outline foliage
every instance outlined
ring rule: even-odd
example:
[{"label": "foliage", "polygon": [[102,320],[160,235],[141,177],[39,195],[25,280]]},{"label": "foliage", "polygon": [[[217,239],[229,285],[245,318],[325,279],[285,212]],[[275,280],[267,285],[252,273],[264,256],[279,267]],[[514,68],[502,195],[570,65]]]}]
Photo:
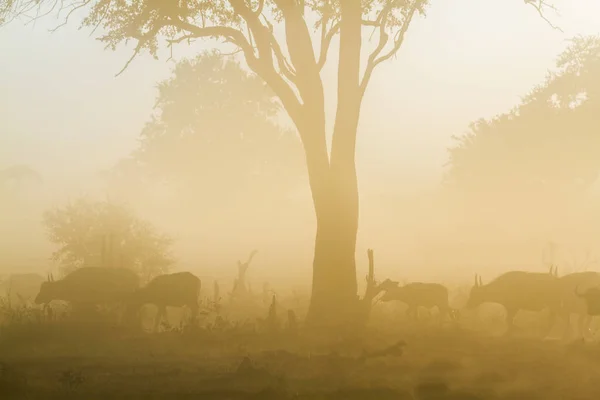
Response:
[{"label": "foliage", "polygon": [[[141,275],[142,279],[148,280],[155,276],[166,272],[174,261],[170,253],[171,239],[157,232],[155,228],[147,222],[139,219],[127,208],[108,202],[96,202],[80,199],[61,208],[56,208],[45,212],[43,222],[51,242],[60,247],[52,256],[53,260],[59,262],[65,274],[84,266],[115,266],[131,268]],[[109,243],[107,249],[107,238]]]},{"label": "foliage", "polygon": [[469,132],[456,138],[456,144],[449,149],[450,157],[449,161],[448,182],[468,191],[495,193],[510,191],[516,193],[552,194],[559,190],[584,189],[596,181],[600,167],[600,134],[600,120],[596,116],[600,103],[600,37],[578,37],[558,59],[556,72],[551,73],[543,84],[538,86],[513,110],[489,120],[481,119],[471,124]]},{"label": "foliage", "polygon": [[256,199],[277,200],[299,182],[303,166],[301,144],[293,131],[282,129],[277,123],[280,107],[273,94],[259,77],[242,69],[238,63],[221,56],[215,52],[206,52],[191,60],[185,60],[177,64],[171,77],[159,84],[156,111],[141,133],[141,146],[134,154],[129,164],[121,163],[120,168],[133,166],[146,175],[165,179],[175,184],[187,194],[196,193],[201,196],[194,203],[215,201],[220,202],[231,199],[247,202],[249,196]]}]

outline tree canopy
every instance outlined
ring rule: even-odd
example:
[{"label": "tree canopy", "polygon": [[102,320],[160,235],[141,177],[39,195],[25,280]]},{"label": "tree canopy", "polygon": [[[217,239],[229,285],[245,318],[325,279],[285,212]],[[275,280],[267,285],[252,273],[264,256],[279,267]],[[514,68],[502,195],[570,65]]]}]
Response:
[{"label": "tree canopy", "polygon": [[140,146],[129,160],[122,161],[115,172],[125,174],[139,173],[172,183],[198,206],[209,206],[218,202],[240,206],[250,198],[270,202],[281,202],[284,195],[297,184],[304,171],[301,144],[294,131],[282,128],[279,122],[280,106],[272,92],[258,76],[243,69],[239,63],[216,52],[206,52],[193,59],[180,61],[174,69],[172,76],[159,84],[155,112],[140,134]]},{"label": "tree canopy", "polygon": [[600,167],[600,122],[596,112],[600,107],[600,36],[574,38],[570,46],[557,58],[557,70],[549,74],[545,82],[535,87],[516,108],[489,120],[482,119],[472,123],[468,132],[455,138],[455,145],[449,148],[449,157],[447,182],[468,192],[486,193],[492,195],[503,192],[551,195],[561,191],[581,190],[587,188],[597,180]]},{"label": "tree canopy", "polygon": [[145,280],[166,272],[174,262],[170,252],[172,241],[165,235],[160,233],[149,223],[139,219],[127,208],[106,201],[96,202],[80,199],[65,206],[45,211],[43,221],[50,241],[60,247],[52,254],[52,259],[59,263],[63,272],[68,273],[83,266],[92,267],[104,266],[130,268],[139,274]]}]

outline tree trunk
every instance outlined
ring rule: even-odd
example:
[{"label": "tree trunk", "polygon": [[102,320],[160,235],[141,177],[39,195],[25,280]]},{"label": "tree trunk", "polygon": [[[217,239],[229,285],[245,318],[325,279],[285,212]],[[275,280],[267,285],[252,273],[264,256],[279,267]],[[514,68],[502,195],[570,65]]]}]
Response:
[{"label": "tree trunk", "polygon": [[[307,323],[314,326],[338,326],[357,321],[359,310],[358,306],[355,252],[359,213],[359,203],[357,179],[355,163],[355,143],[360,110],[360,68],[362,7],[358,1],[341,1],[340,48],[338,74],[338,102],[332,142],[331,155],[327,161],[326,146],[322,143],[304,141],[317,221],[317,229],[313,267],[313,281],[312,294]],[[317,147],[325,149],[325,163],[321,151],[313,151]],[[310,157],[313,152],[317,157]]]},{"label": "tree trunk", "polygon": [[358,191],[356,185],[344,185],[348,181],[356,181],[356,175],[353,169],[334,172],[331,168],[328,174],[330,185],[326,190],[326,201],[317,205],[317,230],[315,244],[313,267],[312,294],[308,318],[308,324],[315,326],[337,326],[356,320],[358,308],[357,287],[355,257],[355,252],[358,223]]},{"label": "tree trunk", "polygon": [[[293,80],[301,101],[278,73],[271,68],[272,54],[268,35],[261,29],[253,28],[261,59],[246,58],[250,67],[261,76],[277,94],[297,128],[304,147],[309,180],[317,223],[313,269],[313,283],[311,303],[307,320],[309,325],[340,325],[355,319],[359,306],[356,281],[355,250],[358,225],[358,192],[355,162],[355,146],[361,99],[360,70],[362,12],[363,6],[358,0],[340,0],[340,44],[338,74],[337,109],[330,155],[327,150],[324,92],[319,66],[316,61],[309,28],[303,15],[304,3],[275,0],[284,15],[287,47],[295,72]],[[262,59],[268,60],[266,64],[261,63]]]}]

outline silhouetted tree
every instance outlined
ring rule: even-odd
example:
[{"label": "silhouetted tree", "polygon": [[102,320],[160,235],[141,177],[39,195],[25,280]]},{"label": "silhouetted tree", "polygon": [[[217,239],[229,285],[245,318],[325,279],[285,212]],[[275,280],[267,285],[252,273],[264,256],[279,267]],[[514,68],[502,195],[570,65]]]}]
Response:
[{"label": "silhouetted tree", "polygon": [[[122,1],[97,0],[88,2],[70,1],[60,3],[75,10],[85,7],[92,7],[83,25],[90,27],[103,27],[107,33],[100,38],[110,49],[132,38],[138,42],[133,57],[145,49],[156,56],[160,34],[168,35],[170,44],[201,38],[219,38],[231,44],[242,53],[247,65],[271,87],[296,127],[303,144],[317,223],[314,257],[312,297],[307,322],[314,325],[339,323],[356,320],[359,306],[355,260],[355,250],[358,225],[358,188],[355,161],[356,136],[362,100],[375,68],[395,55],[401,47],[412,20],[418,14],[424,15],[429,0],[232,0],[197,1],[138,0]],[[331,43],[337,34],[339,38],[337,106],[330,148],[328,152],[323,82],[320,73],[326,62]],[[45,2],[38,0],[3,0],[4,15],[16,15]],[[361,67],[361,51],[365,27],[375,29],[378,39],[366,62]],[[274,24],[282,24],[287,48],[283,48],[274,28]],[[525,3],[532,5],[542,14],[545,0]],[[310,33],[313,23],[320,39],[315,40]]]},{"label": "silhouetted tree", "polygon": [[53,260],[59,262],[65,274],[84,266],[121,267],[133,269],[146,281],[157,275],[167,272],[174,261],[170,254],[171,240],[166,236],[157,232],[155,228],[148,223],[139,219],[128,208],[107,202],[96,202],[80,199],[61,208],[55,208],[44,213],[43,224],[47,230],[50,241],[60,247],[52,256]]},{"label": "silhouetted tree", "polygon": [[175,67],[172,77],[159,84],[156,111],[141,133],[141,146],[129,159],[120,161],[113,173],[124,177],[127,184],[140,173],[172,183],[198,207],[229,203],[235,207],[266,202],[281,202],[283,197],[293,186],[297,186],[303,171],[301,144],[294,131],[282,129],[276,120],[281,108],[273,93],[258,76],[242,69],[240,64],[215,52],[205,52],[194,59],[181,61]]},{"label": "silhouetted tree", "polygon": [[450,156],[447,182],[469,192],[485,193],[493,196],[499,193],[509,193],[547,196],[565,190],[585,189],[596,181],[600,170],[600,120],[597,115],[600,105],[600,37],[577,37],[557,61],[557,72],[551,73],[543,84],[538,86],[514,109],[491,120],[480,120],[471,124],[469,132],[456,138],[456,144],[449,149]]}]

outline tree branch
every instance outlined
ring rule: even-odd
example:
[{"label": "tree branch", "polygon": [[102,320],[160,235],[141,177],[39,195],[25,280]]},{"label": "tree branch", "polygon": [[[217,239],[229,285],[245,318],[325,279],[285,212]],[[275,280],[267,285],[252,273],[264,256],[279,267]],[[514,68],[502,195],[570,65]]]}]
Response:
[{"label": "tree branch", "polygon": [[321,43],[320,53],[317,65],[318,65],[319,70],[323,70],[322,69],[326,63],[327,57],[328,52],[332,41],[335,36],[340,30],[340,21],[336,21],[327,33],[323,35]]},{"label": "tree branch", "polygon": [[291,64],[283,52],[280,45],[275,36],[273,26],[270,22],[266,20],[265,22],[268,26],[271,45],[274,55],[275,55],[280,72],[290,81],[295,83],[296,77],[296,72]]},{"label": "tree branch", "polygon": [[404,40],[405,35],[415,14],[421,8],[421,1],[415,1],[415,2],[408,11],[403,22],[394,39],[394,45],[391,50],[382,56],[380,54],[390,39],[385,29],[385,21],[396,2],[390,2],[387,7],[382,10],[377,18],[380,28],[380,37],[379,44],[370,56],[360,85],[361,98],[364,97],[365,92],[374,70],[378,65],[394,56],[400,48]]},{"label": "tree branch", "polygon": [[169,21],[163,20],[165,21],[157,21],[153,27],[147,32],[139,37],[136,38],[138,42],[135,48],[133,53],[123,67],[114,77],[117,77],[124,73],[135,58],[138,55],[148,42],[154,38],[162,28],[169,25]]},{"label": "tree branch", "polygon": [[268,63],[273,67],[273,55],[270,41],[268,35],[268,28],[262,24],[258,15],[250,9],[244,0],[229,0],[229,2],[233,8],[235,13],[242,17],[250,29],[255,40],[259,56],[264,63]]},{"label": "tree branch", "polygon": [[[85,0],[78,4],[73,4],[71,9],[67,14],[64,19],[62,23],[51,29],[50,28],[50,32],[54,33],[56,31],[60,28],[67,25],[68,22],[71,15],[76,11],[88,5],[93,0]],[[61,6],[59,10],[59,14],[61,12],[64,7],[61,0],[56,0],[61,2]],[[48,11],[45,15],[48,15],[54,8],[56,4],[55,2],[55,5],[53,5],[52,9]],[[36,19],[38,18],[37,16]]]},{"label": "tree branch", "polygon": [[315,56],[311,35],[304,16],[304,5],[290,0],[273,0],[276,6],[282,11],[285,23],[286,42],[291,62],[296,72],[296,77],[295,84],[305,105],[310,107],[312,112],[313,117],[319,118],[319,121],[314,121],[320,126],[325,124],[324,107],[324,92],[319,70]]},{"label": "tree branch", "polygon": [[177,28],[183,31],[189,32],[190,33],[174,40],[170,40],[169,43],[177,43],[186,39],[212,37],[219,37],[223,38],[227,41],[232,43],[239,47],[243,52],[248,64],[255,63],[257,60],[254,50],[249,41],[241,31],[234,28],[223,26],[218,26],[200,27],[181,20],[165,20],[161,28],[169,25]]},{"label": "tree branch", "polygon": [[561,32],[564,32],[561,28],[553,24],[544,14],[544,9],[549,8],[555,11],[557,11],[556,7],[551,4],[547,3],[546,0],[524,0],[526,4],[531,5],[535,9],[536,9],[539,15],[551,28]]},{"label": "tree branch", "polygon": [[259,56],[250,59],[246,58],[246,62],[251,69],[265,80],[265,81],[275,92],[279,97],[290,116],[295,122],[299,121],[302,106],[293,89],[275,69],[273,55],[275,54],[280,68],[284,76],[294,83],[295,77],[292,70],[287,67],[287,62],[280,47],[270,29],[260,21],[260,15],[250,9],[246,4],[244,0],[229,0],[234,10],[246,23],[254,36]]},{"label": "tree branch", "polygon": [[[325,24],[323,24],[322,31],[320,52],[318,62],[318,66],[321,71],[326,63],[327,59],[328,52],[332,41],[336,34],[339,33],[340,25],[340,21],[338,21],[333,24],[331,28],[327,31]],[[362,21],[362,25],[371,27],[380,28],[381,24],[378,19],[374,21],[373,20],[363,19]]]},{"label": "tree branch", "polygon": [[258,6],[256,10],[252,12],[257,16],[260,16],[262,13],[264,8],[265,2],[265,0],[260,0]]}]

